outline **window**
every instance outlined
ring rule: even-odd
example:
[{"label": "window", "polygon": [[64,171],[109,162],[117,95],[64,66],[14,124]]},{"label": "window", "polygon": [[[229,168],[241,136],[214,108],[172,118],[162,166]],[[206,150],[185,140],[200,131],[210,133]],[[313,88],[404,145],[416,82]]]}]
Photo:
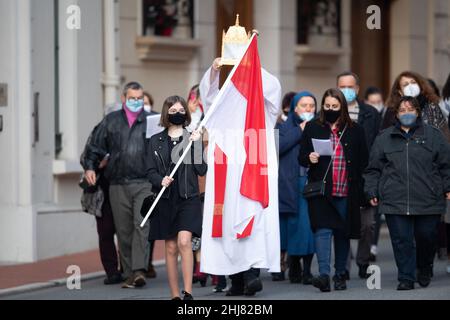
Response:
[{"label": "window", "polygon": [[142,13],[143,29],[142,35],[147,36],[156,36],[169,37],[174,36],[178,38],[194,38],[193,19],[193,0],[143,0],[143,9]]},{"label": "window", "polygon": [[307,45],[320,47],[324,46],[339,47],[341,46],[341,0],[297,0],[297,43],[300,45]]}]

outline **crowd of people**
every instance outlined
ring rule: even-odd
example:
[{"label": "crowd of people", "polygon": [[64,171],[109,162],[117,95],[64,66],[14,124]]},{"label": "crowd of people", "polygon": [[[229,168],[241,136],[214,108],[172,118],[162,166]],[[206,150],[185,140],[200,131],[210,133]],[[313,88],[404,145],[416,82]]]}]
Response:
[{"label": "crowd of people", "polygon": [[[359,240],[355,257],[359,278],[369,278],[368,268],[377,258],[377,247],[383,215],[388,228],[398,273],[398,290],[412,290],[417,282],[422,287],[428,287],[433,276],[433,263],[436,258],[449,259],[447,271],[450,275],[450,101],[450,74],[441,94],[433,81],[409,71],[398,75],[386,100],[380,88],[368,87],[364,95],[360,93],[361,81],[355,73],[345,72],[336,76],[336,88],[329,88],[320,98],[308,91],[290,92],[284,96],[276,126],[279,134],[278,149],[279,169],[278,176],[281,273],[272,273],[272,280],[312,285],[323,292],[346,290],[353,257],[351,239]],[[207,145],[204,131],[198,126],[204,116],[200,87],[196,85],[189,92],[187,100],[178,96],[168,97],[163,103],[159,126],[162,132],[146,138],[148,116],[155,114],[152,98],[138,82],[130,82],[123,90],[121,108],[106,115],[91,133],[81,158],[88,187],[84,193],[100,190],[104,195],[99,214],[96,218],[101,260],[106,273],[105,285],[122,283],[123,288],[144,287],[147,278],[157,277],[152,263],[153,249],[156,240],[164,240],[166,266],[172,300],[192,300],[193,283],[200,282],[203,287],[208,276],[200,271],[201,246],[192,246],[202,236],[202,221],[204,181],[208,166],[202,156]],[[229,276],[232,280],[227,296],[252,295],[263,289],[258,269],[250,269],[245,273]],[[158,194],[163,187],[167,188],[148,224],[141,228],[143,203]],[[174,154],[180,155],[190,141],[194,144],[188,156],[193,161],[183,162],[173,178],[169,175],[175,166]],[[224,275],[213,275],[214,292],[223,292],[228,285]],[[178,275],[178,258],[180,254],[183,286],[180,297]],[[314,275],[312,269],[315,255],[319,273]],[[334,273],[332,278],[331,261],[334,246]],[[319,142],[328,146],[329,153],[319,147]],[[114,234],[119,242],[116,250]]]}]

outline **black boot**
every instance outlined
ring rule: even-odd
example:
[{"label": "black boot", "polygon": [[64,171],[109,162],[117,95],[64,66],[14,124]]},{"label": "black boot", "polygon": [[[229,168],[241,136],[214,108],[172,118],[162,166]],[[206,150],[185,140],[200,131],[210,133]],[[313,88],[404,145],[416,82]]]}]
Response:
[{"label": "black boot", "polygon": [[259,277],[260,275],[260,270],[258,269],[253,269],[253,268],[243,273],[244,287],[244,295],[249,296],[253,296],[258,292],[262,291],[263,287],[262,283]]},{"label": "black boot", "polygon": [[427,268],[422,268],[418,270],[417,275],[417,280],[420,286],[424,288],[429,286],[430,282],[431,282],[432,272],[432,267],[425,267]]},{"label": "black boot", "polygon": [[260,281],[259,277],[248,282],[244,289],[244,295],[247,296],[253,296],[258,292],[262,291],[263,287],[261,280]]},{"label": "black boot", "polygon": [[331,291],[330,284],[330,277],[321,275],[322,276],[314,277],[313,276],[312,282],[313,286],[319,289],[320,289],[321,292],[329,292]]},{"label": "black boot", "polygon": [[284,272],[280,272],[278,273],[274,273],[270,274],[272,275],[272,281],[277,282],[286,280],[285,279],[285,274]]},{"label": "black boot", "polygon": [[302,283],[305,285],[311,285],[313,277],[311,271],[311,265],[313,257],[312,253],[311,255],[302,256],[303,264],[303,270]]},{"label": "black boot", "polygon": [[401,291],[412,290],[414,289],[414,283],[413,281],[403,280],[401,281],[400,281],[398,285],[397,290]]},{"label": "black boot", "polygon": [[336,275],[333,277],[334,283],[334,288],[336,291],[340,291],[345,290],[347,289],[345,275]]},{"label": "black boot", "polygon": [[244,281],[243,272],[236,274],[230,276],[231,282],[231,286],[229,290],[227,291],[226,296],[240,296],[244,295]]},{"label": "black boot", "polygon": [[290,282],[293,283],[301,283],[302,281],[302,268],[300,262],[300,257],[298,256],[289,256],[289,270],[288,274]]},{"label": "black boot", "polygon": [[370,275],[367,272],[369,265],[358,265],[359,269],[359,270],[358,274],[361,279],[368,279]]}]

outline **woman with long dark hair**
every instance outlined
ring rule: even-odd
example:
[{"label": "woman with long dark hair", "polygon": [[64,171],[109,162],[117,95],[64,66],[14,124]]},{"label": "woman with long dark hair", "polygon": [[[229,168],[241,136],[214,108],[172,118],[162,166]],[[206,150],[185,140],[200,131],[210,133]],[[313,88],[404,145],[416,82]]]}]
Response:
[{"label": "woman with long dark hair", "polygon": [[[346,99],[339,89],[329,89],[324,94],[318,120],[308,122],[305,127],[301,141],[299,159],[301,165],[309,168],[308,175],[308,184],[311,183],[324,181],[324,193],[307,198],[311,223],[314,234],[316,254],[319,266],[320,276],[313,278],[313,285],[323,292],[330,292],[331,254],[331,240],[334,235],[335,259],[334,290],[346,290],[346,264],[350,246],[350,239],[356,239],[360,238],[361,225],[360,208],[363,203],[363,196],[362,189],[363,185],[362,174],[367,164],[368,158],[368,152],[363,128],[350,119]],[[321,143],[331,143],[332,155],[325,152],[321,155],[313,146],[313,140],[322,140]]]}]

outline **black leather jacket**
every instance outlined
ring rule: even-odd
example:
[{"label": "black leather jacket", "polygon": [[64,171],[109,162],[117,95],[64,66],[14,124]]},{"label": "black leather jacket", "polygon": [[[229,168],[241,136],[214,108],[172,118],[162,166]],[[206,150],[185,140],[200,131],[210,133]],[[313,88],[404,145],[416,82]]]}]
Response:
[{"label": "black leather jacket", "polygon": [[[207,165],[203,158],[203,142],[200,140],[193,143],[192,148],[179,168],[174,178],[177,179],[179,196],[184,199],[188,199],[199,195],[198,176],[204,176],[207,171]],[[149,141],[148,149],[150,153],[149,157],[149,167],[148,176],[152,185],[152,191],[157,194],[162,188],[161,184],[164,177],[169,176],[174,166],[177,159],[171,159],[168,141],[168,129],[151,137]],[[190,134],[184,129],[183,136],[183,140],[176,150],[181,155],[184,148],[188,145]],[[162,197],[169,198],[170,194],[173,190],[169,187]]]},{"label": "black leather jacket", "polygon": [[99,125],[95,128],[89,143],[90,147],[86,149],[83,166],[85,170],[96,170],[99,163],[105,155],[110,154],[107,166],[104,171],[105,178],[109,180],[111,185],[118,184],[125,184],[143,182],[148,182],[148,171],[149,165],[147,148],[148,144],[146,137],[146,118],[149,114],[144,111],[139,115],[134,125],[130,128],[128,122],[124,109],[110,113],[104,118]]}]

